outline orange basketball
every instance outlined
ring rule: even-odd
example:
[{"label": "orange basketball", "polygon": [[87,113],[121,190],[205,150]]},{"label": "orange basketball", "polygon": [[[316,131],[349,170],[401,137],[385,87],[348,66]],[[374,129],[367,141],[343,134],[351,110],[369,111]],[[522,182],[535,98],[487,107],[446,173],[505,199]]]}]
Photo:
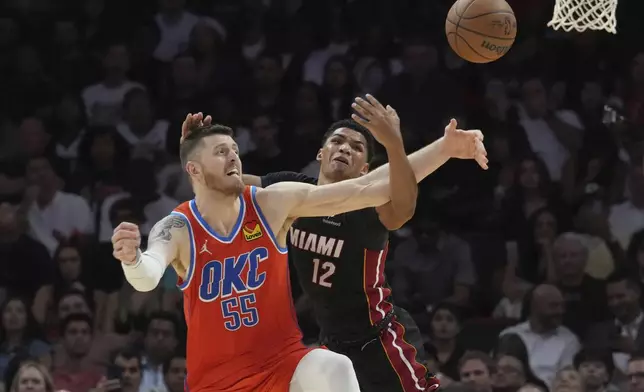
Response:
[{"label": "orange basketball", "polygon": [[449,44],[458,56],[472,63],[486,63],[494,61],[506,54],[511,47],[516,37],[517,27],[515,16],[511,7],[503,0],[457,0],[449,11],[445,26],[446,34]]}]

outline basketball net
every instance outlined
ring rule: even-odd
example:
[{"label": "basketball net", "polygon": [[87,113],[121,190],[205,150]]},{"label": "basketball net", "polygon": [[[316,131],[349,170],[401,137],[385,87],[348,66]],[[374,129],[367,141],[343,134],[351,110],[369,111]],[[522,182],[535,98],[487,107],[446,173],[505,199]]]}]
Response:
[{"label": "basketball net", "polygon": [[568,31],[575,30],[583,33],[586,29],[595,30],[604,30],[611,33],[616,34],[616,11],[618,0],[556,0],[553,16],[548,26],[556,30],[561,29]]}]

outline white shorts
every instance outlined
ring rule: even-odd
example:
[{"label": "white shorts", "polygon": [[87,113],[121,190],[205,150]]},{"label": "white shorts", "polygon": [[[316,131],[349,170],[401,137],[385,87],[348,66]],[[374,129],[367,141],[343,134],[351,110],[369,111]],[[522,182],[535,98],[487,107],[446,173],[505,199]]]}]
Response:
[{"label": "white shorts", "polygon": [[346,356],[324,349],[314,349],[307,354],[302,358],[297,366],[290,383],[289,392],[360,392],[358,381],[351,360]]}]

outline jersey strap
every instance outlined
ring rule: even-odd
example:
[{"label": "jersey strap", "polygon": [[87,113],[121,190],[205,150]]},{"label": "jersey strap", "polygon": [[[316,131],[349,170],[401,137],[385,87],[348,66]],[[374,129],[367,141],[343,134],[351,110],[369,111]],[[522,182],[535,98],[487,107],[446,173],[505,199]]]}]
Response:
[{"label": "jersey strap", "polygon": [[285,254],[287,253],[287,248],[279,245],[278,241],[276,236],[269,225],[256,199],[256,195],[257,189],[254,185],[249,187],[248,186],[251,203],[256,214],[259,219],[261,224],[264,229],[268,234],[271,241],[275,247],[280,253]]}]

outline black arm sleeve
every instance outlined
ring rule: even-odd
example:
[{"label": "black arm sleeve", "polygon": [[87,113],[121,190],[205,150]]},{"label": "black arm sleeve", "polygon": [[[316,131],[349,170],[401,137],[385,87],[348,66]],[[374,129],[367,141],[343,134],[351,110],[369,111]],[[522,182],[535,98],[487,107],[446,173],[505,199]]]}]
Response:
[{"label": "black arm sleeve", "polygon": [[313,178],[301,173],[285,171],[270,173],[266,175],[261,177],[261,186],[264,188],[276,183],[283,182],[297,182],[308,183],[313,185],[317,185],[317,179]]}]

